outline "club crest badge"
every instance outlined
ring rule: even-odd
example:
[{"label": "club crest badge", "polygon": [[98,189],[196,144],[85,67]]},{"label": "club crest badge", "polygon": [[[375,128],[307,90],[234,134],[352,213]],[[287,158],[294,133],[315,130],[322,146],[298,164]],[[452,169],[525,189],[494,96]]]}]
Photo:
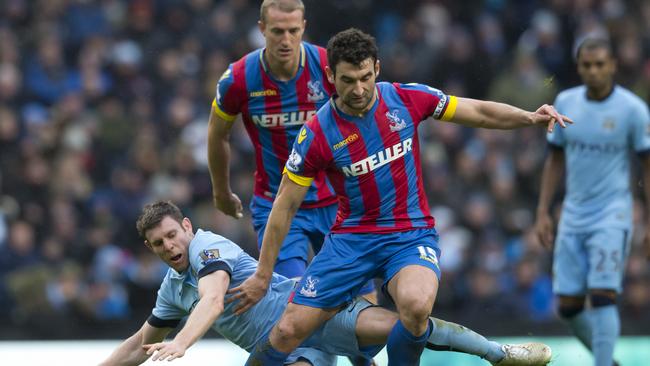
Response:
[{"label": "club crest badge", "polygon": [[325,94],[322,89],[322,85],[320,81],[313,81],[309,80],[307,84],[308,89],[309,89],[307,97],[310,102],[317,102],[322,100],[325,99]]},{"label": "club crest badge", "polygon": [[320,281],[319,280],[311,277],[312,276],[308,276],[303,287],[299,290],[300,294],[304,296],[313,298],[317,296],[316,284]]},{"label": "club crest badge", "polygon": [[389,127],[391,131],[392,132],[396,132],[401,130],[405,128],[406,126],[406,122],[398,116],[399,110],[395,109],[391,112],[386,112],[386,114],[385,114],[389,121]]}]

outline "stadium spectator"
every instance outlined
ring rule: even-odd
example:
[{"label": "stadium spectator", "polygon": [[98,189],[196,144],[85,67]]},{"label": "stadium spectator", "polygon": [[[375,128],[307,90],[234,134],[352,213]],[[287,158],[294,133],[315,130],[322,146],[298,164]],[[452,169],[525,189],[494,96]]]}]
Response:
[{"label": "stadium spectator", "polygon": [[[112,200],[118,190],[113,185],[114,172],[130,167],[140,171],[141,186],[130,198],[142,202],[156,198],[168,198],[170,183],[179,197],[186,197],[183,207],[201,227],[216,228],[252,254],[257,254],[256,237],[249,216],[237,221],[214,215],[209,175],[204,152],[197,150],[191,162],[183,152],[188,168],[179,169],[174,157],[188,147],[199,150],[205,143],[210,104],[214,98],[216,82],[232,61],[264,45],[256,24],[259,17],[259,1],[186,0],[181,11],[192,20],[180,35],[165,16],[179,1],[122,0],[88,1],[13,0],[0,2],[0,205],[7,227],[18,221],[30,222],[35,231],[37,253],[38,260],[61,262],[60,255],[80,266],[86,287],[90,282],[95,248],[88,244],[90,229],[98,223],[111,225],[111,243],[132,254],[135,266],[149,267],[158,260],[146,251],[132,251],[137,238],[132,222]],[[322,45],[331,35],[348,26],[357,26],[377,35],[383,61],[381,78],[425,81],[462,96],[485,99],[496,78],[510,69],[523,34],[533,29],[532,17],[541,9],[555,14],[564,56],[558,69],[569,70],[555,76],[543,66],[539,79],[552,81],[549,87],[557,91],[579,83],[571,56],[574,42],[589,33],[609,34],[614,44],[635,44],[625,67],[640,72],[616,81],[650,102],[650,3],[636,0],[586,1],[493,1],[481,2],[401,1],[305,1],[307,22],[304,39]],[[442,259],[443,278],[435,311],[442,317],[466,322],[459,309],[475,297],[466,285],[473,265],[481,261],[479,248],[486,243],[469,230],[462,213],[468,196],[491,195],[495,218],[490,228],[500,240],[507,257],[506,270],[499,276],[504,298],[512,295],[516,264],[531,254],[539,257],[542,279],[550,268],[550,255],[533,244],[531,235],[545,145],[542,131],[530,129],[499,135],[499,140],[453,124],[424,123],[420,128],[425,179],[430,202],[446,205],[456,216],[452,238],[472,244],[446,270],[447,253]],[[80,90],[53,96],[52,106],[34,99],[26,84],[29,65],[38,53],[38,46],[47,35],[60,39],[63,69],[81,76]],[[65,324],[65,332],[53,333],[42,327],[24,327],[19,319],[11,317],[16,303],[8,301],[0,338],[94,337],[117,337],[115,321],[109,326],[97,319],[78,320],[74,314],[52,313],[43,318],[43,324]],[[235,123],[231,132],[231,184],[247,207],[253,189],[254,151],[242,123]],[[631,287],[621,295],[623,331],[646,333],[635,314],[644,315],[650,303],[650,272],[637,270],[632,258],[625,284]],[[74,199],[67,210],[53,210],[51,191],[59,162],[70,160],[70,142],[75,149],[75,173],[90,178],[90,196]],[[466,62],[468,55],[444,56],[459,30],[472,37],[474,63],[481,64],[480,80],[467,79],[439,80],[441,62]],[[492,322],[485,319],[500,319],[494,308],[487,308],[481,317],[467,324],[495,334],[513,334],[533,327],[530,313],[519,314],[516,321]],[[100,32],[76,34],[68,31],[68,7],[90,7],[104,22]],[[126,328],[140,325],[128,323],[150,310],[152,295],[130,279],[125,279],[131,316],[121,320]],[[182,127],[169,128],[168,101],[162,95],[187,98],[187,85],[192,85],[191,110],[194,118]],[[180,57],[179,83],[170,85],[158,79],[160,57],[167,51]],[[427,60],[414,74],[404,73],[403,62],[392,62],[390,52],[406,48]],[[478,164],[469,164],[461,177],[459,155],[475,148],[477,138],[487,148]],[[631,258],[641,254],[644,218],[636,219]],[[557,334],[563,331],[561,324],[549,318],[541,329]],[[504,206],[493,190],[511,190],[514,199]],[[162,278],[160,270],[150,270],[147,290]],[[56,222],[59,212],[72,215],[76,224]],[[446,233],[440,246],[459,246]],[[74,236],[60,234],[60,225],[72,227]],[[461,180],[472,175],[479,185],[467,185]],[[61,191],[61,180],[56,180],[57,190]],[[59,112],[75,117],[60,118]],[[86,139],[87,146],[76,144]]]}]

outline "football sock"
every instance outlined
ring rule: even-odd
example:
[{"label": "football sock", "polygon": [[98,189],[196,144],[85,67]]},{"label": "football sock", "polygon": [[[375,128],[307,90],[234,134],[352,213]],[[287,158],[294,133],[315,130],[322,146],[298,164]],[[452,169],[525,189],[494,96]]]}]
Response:
[{"label": "football sock", "polygon": [[285,361],[289,355],[289,353],[284,353],[276,350],[271,344],[267,336],[256,345],[244,366],[283,366]]},{"label": "football sock", "polygon": [[434,326],[428,338],[426,348],[438,351],[449,351],[465,353],[478,356],[492,362],[499,362],[505,355],[500,344],[494,341],[490,341],[481,335],[461,325],[435,318],[430,318],[434,322]]},{"label": "football sock", "polygon": [[592,351],[595,361],[595,366],[611,366],[613,363],[613,356],[615,344],[620,332],[620,320],[617,307],[616,305],[608,305],[610,306],[596,307],[591,310],[592,330]]},{"label": "football sock", "polygon": [[415,366],[419,365],[419,359],[428,338],[434,325],[430,320],[428,323],[427,329],[424,334],[417,336],[413,335],[410,331],[405,328],[399,319],[388,336],[387,344],[388,366]]},{"label": "football sock", "polygon": [[571,329],[576,337],[580,340],[587,349],[592,350],[592,326],[590,317],[591,313],[591,310],[584,310],[576,315],[566,320]]}]

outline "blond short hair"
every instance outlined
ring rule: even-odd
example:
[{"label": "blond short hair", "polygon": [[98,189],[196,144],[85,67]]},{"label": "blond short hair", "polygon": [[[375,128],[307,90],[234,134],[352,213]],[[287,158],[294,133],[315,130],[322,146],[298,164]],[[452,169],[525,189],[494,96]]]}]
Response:
[{"label": "blond short hair", "polygon": [[305,10],[305,6],[301,0],[264,0],[261,5],[260,10],[260,20],[265,23],[265,18],[269,8],[274,7],[283,12],[290,13],[296,10],[302,11],[304,18]]}]

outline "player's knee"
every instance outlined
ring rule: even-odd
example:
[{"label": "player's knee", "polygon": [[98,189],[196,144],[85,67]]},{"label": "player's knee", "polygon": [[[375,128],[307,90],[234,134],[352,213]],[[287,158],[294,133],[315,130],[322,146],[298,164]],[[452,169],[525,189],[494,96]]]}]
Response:
[{"label": "player's knee", "polygon": [[603,307],[607,306],[616,305],[617,300],[617,296],[616,292],[612,291],[599,291],[597,292],[591,292],[589,296],[592,307],[596,308],[597,307]]},{"label": "player's knee", "polygon": [[298,326],[293,322],[284,321],[280,321],[276,326],[276,332],[277,340],[282,344],[286,345],[295,343],[299,339],[300,335],[300,331]]},{"label": "player's knee", "polygon": [[428,299],[420,297],[416,297],[406,301],[399,307],[400,311],[400,316],[406,320],[410,323],[417,324],[426,324],[430,315],[432,308],[432,303]]}]

